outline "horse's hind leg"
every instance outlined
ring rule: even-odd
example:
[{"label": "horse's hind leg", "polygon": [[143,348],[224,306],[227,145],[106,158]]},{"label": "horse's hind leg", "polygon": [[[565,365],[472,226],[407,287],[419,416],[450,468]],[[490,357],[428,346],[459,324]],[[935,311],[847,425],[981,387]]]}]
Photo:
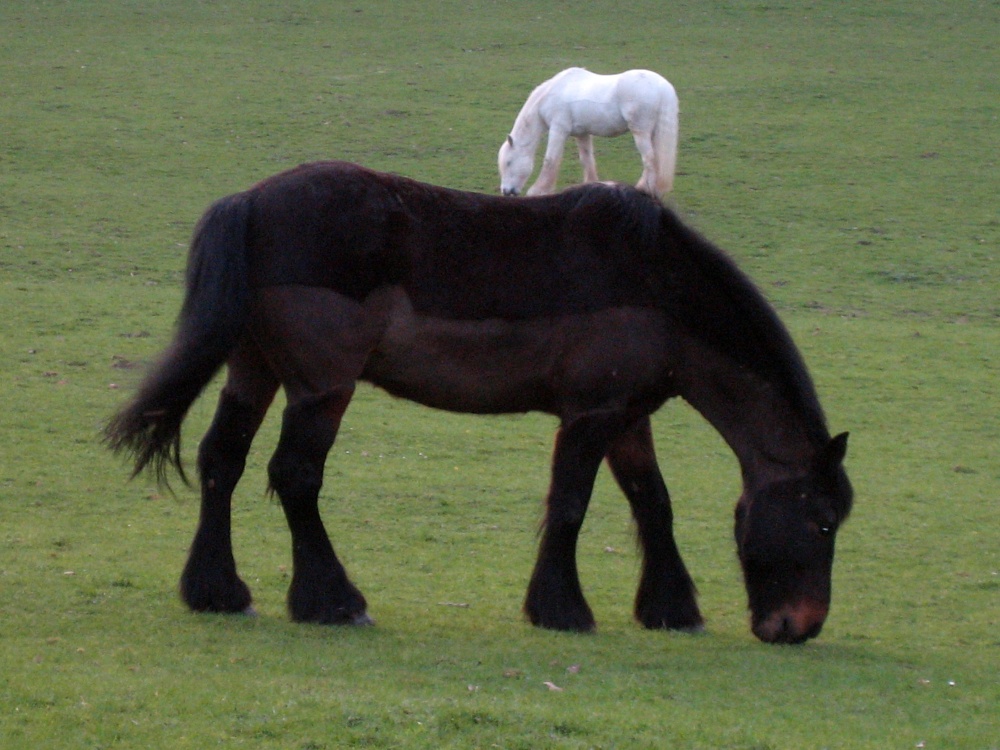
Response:
[{"label": "horse's hind leg", "polygon": [[278,448],[269,465],[270,482],[280,499],[292,536],[293,558],[293,576],[288,596],[288,609],[293,620],[329,624],[366,624],[371,622],[366,612],[366,600],[350,581],[331,544],[318,510],[318,496],[321,486],[325,460],[353,392],[351,385],[321,397],[305,399],[289,405],[285,410]]},{"label": "horse's hind leg", "polygon": [[595,161],[592,136],[590,134],[576,137],[578,147],[579,157],[583,171],[583,183],[589,183],[598,181],[598,175]]},{"label": "horse's hind leg", "polygon": [[656,197],[660,197],[660,191],[658,185],[658,176],[657,155],[653,144],[651,131],[645,130],[637,130],[632,132],[634,142],[642,160],[643,170],[636,187],[640,190]]},{"label": "horse's hind leg", "polygon": [[293,574],[288,594],[288,610],[293,620],[331,624],[369,624],[364,596],[351,583],[332,546],[319,513],[318,498],[323,479],[324,464],[368,356],[381,332],[383,313],[324,288],[289,286],[268,288],[261,293],[258,333],[288,397],[288,405],[284,412],[279,443],[267,469],[271,488],[278,495],[292,536]]},{"label": "horse's hind leg", "polygon": [[637,532],[643,555],[642,572],[635,602],[635,618],[648,628],[700,630],[703,622],[696,601],[695,587],[681,558],[672,531],[673,518],[669,495],[656,461],[648,416],[615,441],[607,454],[608,463],[616,479],[629,501],[637,524]]},{"label": "horse's hind leg", "polygon": [[227,382],[221,393],[215,417],[199,448],[198,463],[201,485],[201,506],[199,523],[180,582],[181,598],[193,611],[233,612],[250,612],[251,592],[237,574],[231,539],[231,495],[244,470],[246,457],[253,439],[279,384],[263,363],[258,352],[250,345],[244,344],[231,356]]}]

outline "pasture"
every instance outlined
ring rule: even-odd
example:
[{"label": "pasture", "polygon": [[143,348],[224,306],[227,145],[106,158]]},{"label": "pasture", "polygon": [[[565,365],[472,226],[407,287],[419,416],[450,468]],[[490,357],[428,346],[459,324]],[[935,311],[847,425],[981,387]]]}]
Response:
[{"label": "pasture", "polygon": [[[1000,491],[1000,302],[996,72],[1000,8],[990,2],[722,2],[552,4],[543,2],[258,2],[5,0],[0,12],[0,522],[0,747],[505,748],[1000,748],[1000,533],[997,510]],[[196,494],[175,482],[175,497],[138,478],[99,445],[99,429],[167,340],[179,305],[186,247],[193,224],[212,200],[300,162],[333,157],[468,191],[497,192],[496,153],[532,86],[571,64],[607,73],[641,66],[661,73],[677,88],[681,109],[678,173],[670,204],[738,260],[775,304],[807,359],[833,431],[852,432],[846,464],[857,492],[854,512],[839,537],[831,615],[821,636],[801,647],[765,646],[750,634],[730,526],[740,480],[735,459],[713,430],[682,402],[669,403],[653,420],[661,462],[674,500],[679,545],[699,590],[708,633],[697,636],[644,631],[630,619],[638,567],[625,500],[602,471],[580,542],[581,580],[599,623],[596,635],[535,631],[519,612],[535,551],[555,422],[540,416],[489,418],[442,414],[360,388],[328,462],[321,509],[339,554],[368,599],[376,628],[346,629],[291,624],[283,612],[291,557],[282,510],[265,496],[265,466],[278,434],[275,408],[257,439],[234,507],[234,541],[239,569],[253,589],[259,618],[194,616],[179,603],[175,587],[198,516]],[[630,138],[595,141],[601,178],[635,182],[641,169]],[[214,409],[215,389],[195,405],[185,433],[187,465]],[[575,156],[567,150],[561,180],[577,179]]]}]

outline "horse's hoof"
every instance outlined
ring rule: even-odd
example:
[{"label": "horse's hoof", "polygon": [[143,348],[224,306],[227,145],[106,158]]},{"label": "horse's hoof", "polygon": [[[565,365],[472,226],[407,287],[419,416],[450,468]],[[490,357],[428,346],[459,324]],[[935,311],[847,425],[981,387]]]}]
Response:
[{"label": "horse's hoof", "polygon": [[354,615],[351,619],[350,624],[354,626],[366,627],[375,625],[375,621],[365,612]]},{"label": "horse's hoof", "polygon": [[695,636],[705,635],[708,632],[703,623],[691,626],[678,628],[674,629],[674,632]]},{"label": "horse's hoof", "polygon": [[249,605],[239,613],[250,618],[255,618],[259,616],[258,611],[251,605]]},{"label": "horse's hoof", "polygon": [[291,612],[291,618],[294,622],[311,623],[322,625],[361,627],[372,626],[376,623],[363,609],[359,612],[353,612],[340,608],[330,612],[318,613],[311,616],[305,616]]},{"label": "horse's hoof", "polygon": [[584,617],[568,618],[563,617],[555,618],[548,617],[544,618],[530,615],[528,617],[530,623],[534,626],[542,629],[566,632],[587,633],[594,633],[597,629],[596,622],[591,618]]},{"label": "horse's hoof", "polygon": [[645,628],[649,630],[664,630],[672,632],[691,634],[700,634],[706,632],[703,622],[698,621],[691,624],[684,624],[674,621],[673,622],[662,619],[660,620],[648,621],[640,620],[640,624]]}]

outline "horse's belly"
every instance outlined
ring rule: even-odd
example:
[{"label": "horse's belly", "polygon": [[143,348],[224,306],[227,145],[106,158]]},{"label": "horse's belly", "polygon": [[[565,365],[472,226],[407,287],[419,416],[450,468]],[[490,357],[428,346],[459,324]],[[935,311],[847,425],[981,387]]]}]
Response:
[{"label": "horse's belly", "polygon": [[613,137],[621,135],[628,131],[629,127],[617,102],[607,101],[582,101],[571,104],[572,125],[570,134],[576,137],[588,135],[594,135],[602,137]]},{"label": "horse's belly", "polygon": [[434,407],[455,411],[477,413],[502,413],[547,410],[551,399],[547,385],[553,353],[544,333],[531,324],[497,320],[479,321],[458,321],[416,315],[391,322],[379,344],[370,356],[362,377],[393,394]]},{"label": "horse's belly", "polygon": [[560,414],[570,410],[657,403],[673,394],[669,346],[663,335],[663,318],[655,311],[625,308],[609,309],[592,313],[531,320],[452,320],[420,315],[407,306],[393,313],[379,342],[369,359],[361,377],[393,394],[437,408],[470,413],[502,413],[538,411]]}]

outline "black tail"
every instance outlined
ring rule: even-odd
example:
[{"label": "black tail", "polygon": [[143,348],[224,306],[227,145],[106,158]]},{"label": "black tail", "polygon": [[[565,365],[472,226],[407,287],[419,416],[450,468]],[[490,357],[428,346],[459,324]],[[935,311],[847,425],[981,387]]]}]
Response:
[{"label": "black tail", "polygon": [[134,460],[133,477],[151,465],[160,483],[165,485],[169,469],[173,467],[187,484],[180,456],[181,425],[190,407],[225,362],[244,331],[250,300],[246,242],[251,203],[248,193],[241,193],[219,200],[208,209],[196,228],[189,252],[186,280],[186,295],[179,317],[174,338],[156,366],[146,377],[134,398],[109,421],[105,429],[105,442],[116,453],[124,453]]}]

